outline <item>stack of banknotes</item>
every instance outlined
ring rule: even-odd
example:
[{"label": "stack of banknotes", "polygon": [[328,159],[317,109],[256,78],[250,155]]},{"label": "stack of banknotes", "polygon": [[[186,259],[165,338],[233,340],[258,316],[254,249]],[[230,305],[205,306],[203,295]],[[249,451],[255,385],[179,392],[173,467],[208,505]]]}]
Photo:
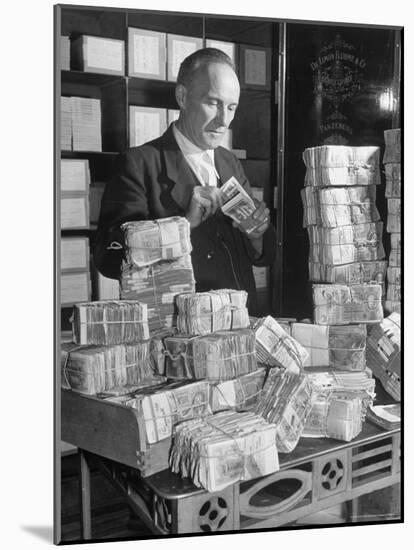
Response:
[{"label": "stack of banknotes", "polygon": [[175,216],[156,220],[149,220],[124,223],[121,227],[124,233],[125,249],[125,255],[128,264],[141,268],[162,261],[172,261],[190,253],[192,249],[190,237],[190,225],[187,218]]},{"label": "stack of banknotes", "polygon": [[61,347],[61,379],[62,387],[86,394],[92,395],[106,393],[129,393],[139,387],[165,382],[166,378],[155,375],[150,359],[149,341],[141,343],[133,344],[121,344],[109,346],[79,346],[73,343],[63,343]]},{"label": "stack of banknotes", "polygon": [[249,317],[246,305],[247,299],[247,293],[243,291],[223,289],[206,292],[190,293],[179,294],[176,298],[176,303],[178,312],[177,325],[177,329],[182,333],[193,335],[203,335],[218,331],[238,329],[249,327]]},{"label": "stack of banknotes", "polygon": [[234,379],[211,385],[211,408],[214,413],[219,411],[228,409],[243,410],[249,410],[255,407],[261,395],[266,375],[266,368],[260,368],[253,372]]},{"label": "stack of banknotes", "polygon": [[129,265],[125,265],[122,270],[120,279],[121,299],[126,300],[139,300],[147,305],[148,322],[151,333],[164,327],[170,328],[176,325],[176,313],[175,298],[178,293],[195,292],[195,282],[190,254],[187,254],[178,259],[170,262],[160,262],[147,267],[139,268]]},{"label": "stack of banknotes", "polygon": [[386,229],[388,233],[401,233],[401,198],[387,198],[388,206],[387,229]]},{"label": "stack of banknotes", "polygon": [[264,223],[256,220],[250,217],[257,208],[253,199],[245,190],[233,175],[220,189],[220,199],[222,212],[237,222],[244,222],[244,228],[248,234],[257,229]]},{"label": "stack of banknotes", "polygon": [[150,351],[150,355],[151,363],[155,372],[160,375],[165,375],[166,367],[166,356],[164,340],[166,337],[173,336],[176,334],[175,328],[168,329],[164,328],[151,333],[149,344]]},{"label": "stack of banknotes", "polygon": [[393,129],[385,130],[384,132],[385,148],[383,160],[383,164],[401,163],[401,128]]},{"label": "stack of banknotes", "polygon": [[276,427],[262,418],[251,412],[244,412],[224,411],[211,416],[182,422],[175,427],[169,461],[171,470],[185,478],[191,478],[193,484],[210,492],[220,491],[230,485],[240,481],[245,481],[274,473],[279,469],[278,455],[276,444]]},{"label": "stack of banknotes", "polygon": [[298,374],[302,369],[308,357],[308,353],[304,347],[287,332],[282,327],[273,317],[268,316],[256,322],[254,329],[256,340],[256,353],[258,362],[271,367],[279,367]]},{"label": "stack of banknotes", "polygon": [[309,262],[324,264],[328,266],[361,262],[380,260],[385,257],[385,253],[382,241],[383,227],[382,221],[362,224],[341,226],[333,228],[320,227],[311,225],[307,227],[310,243]]},{"label": "stack of banknotes", "polygon": [[401,318],[399,313],[393,312],[380,323],[372,326],[368,332],[367,345],[367,365],[372,371],[375,377],[379,379],[385,389],[395,400],[400,401],[401,391],[401,329],[400,331]]},{"label": "stack of banknotes", "polygon": [[395,404],[381,405],[371,405],[367,412],[367,419],[380,426],[388,430],[399,428],[401,424],[401,406],[399,402]]},{"label": "stack of banknotes", "polygon": [[346,226],[354,224],[364,224],[379,221],[380,217],[378,210],[375,203],[376,199],[376,188],[373,184],[369,186],[327,188],[311,187],[306,187],[301,190],[304,212],[304,219],[303,223],[304,227],[311,225],[316,225],[324,227],[333,227]]},{"label": "stack of banknotes", "polygon": [[353,393],[344,391],[332,393],[327,395],[319,394],[316,399],[311,412],[306,422],[302,435],[303,437],[318,438],[332,438],[348,442],[354,439],[362,430],[364,416],[362,411],[363,407],[361,398]]},{"label": "stack of banknotes", "polygon": [[385,171],[385,178],[386,182],[385,195],[386,198],[401,198],[401,163],[390,163],[384,165]]},{"label": "stack of banknotes", "polygon": [[401,313],[401,267],[389,267],[387,270],[387,282],[388,280],[385,308],[388,312],[394,312]]},{"label": "stack of banknotes", "polygon": [[380,151],[379,147],[366,146],[362,147],[338,146],[327,145],[305,149],[302,157],[307,169],[305,179],[305,186],[321,186],[325,187],[336,186],[375,185],[380,185]]},{"label": "stack of banknotes", "polygon": [[314,323],[324,325],[344,325],[360,323],[378,323],[382,321],[383,317],[383,311],[381,299],[382,293],[381,285],[376,284],[366,284],[349,286],[345,285],[329,284],[313,284]]},{"label": "stack of banknotes", "polygon": [[303,373],[298,374],[278,369],[270,369],[261,395],[255,409],[255,413],[276,425],[276,439],[278,452],[290,453],[296,446],[301,436],[308,417],[311,412],[316,396],[315,389],[307,374]]},{"label": "stack of banknotes", "polygon": [[389,259],[389,267],[401,267],[401,233],[395,233],[391,235],[391,247]]},{"label": "stack of banknotes", "polygon": [[80,345],[108,345],[134,343],[149,339],[149,333],[147,311],[147,305],[134,300],[129,301],[109,300],[107,301],[99,301],[78,303],[74,305],[73,310],[72,329],[74,342]]},{"label": "stack of banknotes", "polygon": [[304,323],[292,323],[292,337],[300,343],[305,348],[308,353],[308,357],[304,363],[304,367],[308,367],[329,366],[337,370],[350,371],[364,370],[366,367],[366,340],[367,336],[366,325],[360,324],[345,326],[336,326],[320,325]]},{"label": "stack of banknotes", "polygon": [[342,265],[328,265],[317,263],[309,262],[309,268],[310,280],[314,282],[321,282],[351,285],[373,282],[381,285],[382,289],[382,294],[385,295],[385,283],[388,263],[384,260],[359,262]]},{"label": "stack of banknotes", "polygon": [[180,334],[164,338],[166,361],[165,375],[172,379],[194,379],[199,380],[206,379],[212,381],[222,381],[232,379],[257,370],[257,363],[255,345],[255,333],[251,328],[237,330],[217,332],[200,336],[191,336]]}]

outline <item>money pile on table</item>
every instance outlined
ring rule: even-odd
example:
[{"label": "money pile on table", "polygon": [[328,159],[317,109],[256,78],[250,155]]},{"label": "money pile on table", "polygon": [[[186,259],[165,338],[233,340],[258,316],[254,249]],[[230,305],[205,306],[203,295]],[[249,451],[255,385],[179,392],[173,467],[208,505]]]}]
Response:
[{"label": "money pile on table", "polygon": [[399,313],[393,312],[380,323],[372,326],[368,332],[367,345],[367,362],[368,366],[372,371],[375,377],[379,379],[384,388],[395,400],[400,401],[401,389],[401,329],[400,331],[401,318]]},{"label": "money pile on table", "polygon": [[223,410],[231,408],[237,410],[248,410],[254,408],[260,398],[265,380],[266,372],[266,368],[259,368],[258,370],[231,380],[226,381],[211,385],[211,407],[213,412],[217,412]]},{"label": "money pile on table", "polygon": [[134,343],[149,339],[149,334],[146,304],[136,301],[109,300],[78,303],[74,305],[72,326],[74,342],[80,345],[108,345]]},{"label": "money pile on table", "polygon": [[375,261],[357,262],[343,265],[327,265],[319,263],[309,262],[309,268],[310,280],[314,282],[321,282],[351,285],[373,282],[381,285],[383,296],[385,293],[385,283],[388,263],[384,260]]},{"label": "money pile on table", "polygon": [[334,326],[303,323],[292,323],[292,337],[298,341],[308,352],[308,357],[304,363],[304,367],[308,367],[329,366],[337,370],[350,371],[366,370],[366,340],[367,336],[366,325],[361,324],[342,326]]},{"label": "money pile on table", "polygon": [[187,219],[183,217],[174,216],[172,217],[154,220],[148,220],[124,223],[121,227],[124,233],[125,247],[125,255],[128,264],[141,268],[162,261],[172,261],[190,253],[192,249],[190,237],[190,225]]},{"label": "money pile on table", "polygon": [[[393,129],[384,131],[385,149],[383,160],[385,170],[386,186],[385,194],[387,198],[388,208],[387,226],[386,231],[391,234],[391,250],[389,260],[389,265],[392,269],[401,267],[401,247],[400,243],[401,229],[401,202],[402,198],[401,183],[401,133],[400,129]],[[392,273],[388,272],[388,282],[385,309],[388,313],[396,312],[400,313],[401,309],[401,290],[400,275],[396,276],[396,272],[394,270]]]},{"label": "money pile on table", "polygon": [[261,395],[255,409],[255,413],[276,425],[276,439],[278,452],[290,453],[296,446],[302,434],[307,418],[311,412],[316,395],[314,386],[306,373],[295,373],[278,369],[270,369]]},{"label": "money pile on table", "polygon": [[268,316],[257,321],[254,326],[254,330],[256,338],[256,352],[258,363],[272,367],[279,367],[298,374],[302,369],[308,357],[308,353],[304,347],[293,337],[289,335],[273,317]]},{"label": "money pile on table", "polygon": [[242,412],[224,411],[208,417],[182,422],[175,427],[169,463],[172,471],[186,478],[190,478],[196,487],[202,487],[210,492],[219,491],[236,482],[258,478],[278,471],[279,467],[275,433],[276,429],[274,425],[251,412]]},{"label": "money pile on table", "polygon": [[170,328],[176,325],[176,313],[175,299],[177,294],[185,292],[195,292],[195,283],[190,253],[170,262],[161,262],[139,269],[135,266],[125,265],[121,272],[120,282],[121,300],[139,300],[147,305],[148,322],[151,333],[164,327]]},{"label": "money pile on table", "polygon": [[255,348],[255,333],[251,328],[237,330],[217,332],[200,336],[191,336],[179,334],[163,339],[166,357],[166,366],[165,373],[168,378],[175,379],[206,379],[218,382],[235,378],[257,370],[257,364]]},{"label": "money pile on table", "polygon": [[377,323],[382,321],[383,317],[383,312],[381,298],[381,286],[377,284],[367,284],[348,286],[349,285],[327,284],[313,284],[314,320],[316,324],[327,325],[345,325],[359,323]]},{"label": "money pile on table", "polygon": [[176,303],[178,311],[177,326],[178,330],[183,333],[193,335],[203,335],[222,330],[231,330],[249,327],[249,317],[246,305],[247,299],[247,292],[243,291],[223,289],[206,292],[190,293],[179,294],[176,298]]},{"label": "money pile on table", "polygon": [[380,185],[380,151],[378,147],[367,146],[361,147],[337,146],[328,145],[305,149],[302,157],[307,169],[305,179],[305,185],[318,187],[366,185]]},{"label": "money pile on table", "polygon": [[63,343],[61,347],[61,367],[62,387],[78,392],[91,395],[106,393],[128,393],[141,387],[165,382],[166,378],[155,375],[150,361],[149,346],[148,342],[134,344],[123,344],[108,346],[79,346],[74,343]]},{"label": "money pile on table", "polygon": [[363,407],[361,398],[348,392],[336,392],[328,395],[319,394],[308,418],[302,435],[303,437],[320,438],[324,438],[328,437],[348,442],[352,440],[361,432],[363,424]]},{"label": "money pile on table", "polygon": [[378,425],[383,428],[389,430],[395,429],[400,427],[401,423],[401,406],[399,402],[395,404],[381,405],[371,405],[367,412],[367,419]]},{"label": "money pile on table", "polygon": [[249,219],[252,214],[256,209],[256,205],[252,198],[241,185],[233,175],[220,189],[220,195],[221,209],[223,213],[238,222],[245,222],[244,225],[245,229],[248,234],[252,232],[262,225],[264,223],[253,219]]}]

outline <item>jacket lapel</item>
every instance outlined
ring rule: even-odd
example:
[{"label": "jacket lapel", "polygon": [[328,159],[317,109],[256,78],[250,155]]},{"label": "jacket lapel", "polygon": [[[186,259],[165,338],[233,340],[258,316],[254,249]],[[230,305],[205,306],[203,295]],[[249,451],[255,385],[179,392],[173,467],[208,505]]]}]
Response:
[{"label": "jacket lapel", "polygon": [[235,174],[231,165],[225,158],[221,151],[220,147],[214,150],[214,154],[215,166],[220,178],[219,186],[223,185],[223,184]]}]

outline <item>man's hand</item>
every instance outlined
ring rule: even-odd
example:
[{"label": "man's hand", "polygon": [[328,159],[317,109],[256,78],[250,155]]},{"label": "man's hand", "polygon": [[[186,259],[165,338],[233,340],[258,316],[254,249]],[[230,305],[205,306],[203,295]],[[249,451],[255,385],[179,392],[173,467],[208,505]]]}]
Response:
[{"label": "man's hand", "polygon": [[186,217],[190,224],[190,229],[197,227],[201,223],[214,214],[220,205],[220,196],[218,188],[211,186],[195,186],[189,207],[186,213]]},{"label": "man's hand", "polygon": [[233,221],[233,226],[237,228],[246,235],[249,239],[256,252],[256,258],[258,258],[262,255],[263,249],[263,235],[269,227],[270,221],[270,212],[263,201],[260,202],[254,199],[257,208],[248,219],[249,220],[253,219],[257,224],[255,230],[248,233],[246,231],[247,220],[240,222]]}]

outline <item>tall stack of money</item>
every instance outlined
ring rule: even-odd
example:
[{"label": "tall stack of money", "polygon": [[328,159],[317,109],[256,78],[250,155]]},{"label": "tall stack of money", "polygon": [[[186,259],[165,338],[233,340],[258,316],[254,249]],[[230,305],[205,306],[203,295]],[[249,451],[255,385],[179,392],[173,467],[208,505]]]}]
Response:
[{"label": "tall stack of money", "polygon": [[176,310],[175,301],[178,294],[185,292],[195,292],[195,283],[190,253],[192,248],[191,244],[189,222],[183,217],[172,217],[156,220],[149,220],[134,222],[128,222],[122,225],[124,235],[126,260],[123,265],[120,278],[121,300],[138,300],[147,305],[149,326],[151,333],[164,328],[172,328],[176,323]]},{"label": "tall stack of money", "polygon": [[375,377],[379,379],[384,388],[395,400],[400,401],[401,393],[401,332],[400,328],[401,322],[400,314],[394,311],[380,323],[371,327],[367,340],[367,362]]},{"label": "tall stack of money", "polygon": [[388,204],[388,214],[386,230],[391,234],[391,251],[389,259],[389,265],[387,273],[387,292],[385,304],[385,309],[388,313],[401,311],[401,247],[400,243],[401,229],[401,199],[402,195],[401,188],[401,133],[400,129],[392,129],[384,131],[385,147],[383,161],[385,172],[386,185],[385,194]]},{"label": "tall stack of money", "polygon": [[375,281],[384,285],[387,265],[383,260],[385,256],[382,240],[383,225],[376,204],[376,185],[380,185],[379,147],[320,146],[306,149],[303,154],[303,159],[306,166],[305,188],[301,191],[304,209],[304,225],[308,231],[310,243],[309,268],[311,282],[336,283],[352,285]]},{"label": "tall stack of money", "polygon": [[311,412],[316,396],[315,389],[307,374],[303,373],[298,374],[280,369],[273,369],[269,370],[262,394],[254,410],[256,414],[261,415],[266,421],[276,424],[276,439],[278,452],[290,453],[296,446],[303,432],[307,419]]},{"label": "tall stack of money", "polygon": [[103,394],[128,394],[143,386],[153,385],[165,382],[167,378],[155,375],[151,363],[149,341],[132,344],[123,344],[103,346],[86,345],[80,346],[74,343],[63,343],[61,349],[61,371],[63,388],[90,395]]},{"label": "tall stack of money", "polygon": [[223,411],[216,414],[199,419],[190,420],[177,424],[174,430],[173,439],[169,460],[171,470],[185,478],[189,477],[197,487],[202,487],[210,492],[219,491],[230,485],[239,481],[245,481],[268,475],[277,471],[279,467],[276,439],[276,427],[259,416],[251,412],[245,412]]}]

